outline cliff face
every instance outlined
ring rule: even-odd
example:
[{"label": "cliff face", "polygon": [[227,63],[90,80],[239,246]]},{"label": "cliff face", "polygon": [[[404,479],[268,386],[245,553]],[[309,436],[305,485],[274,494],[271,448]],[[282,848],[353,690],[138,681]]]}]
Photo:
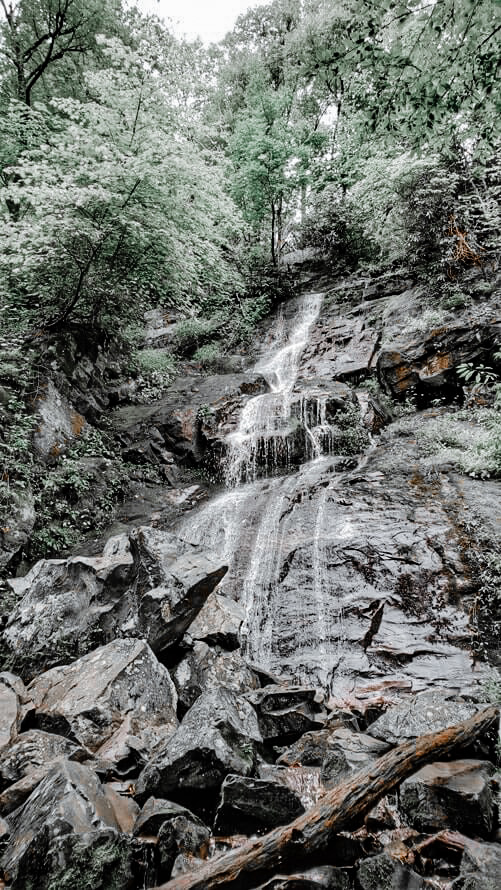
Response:
[{"label": "cliff face", "polygon": [[[8,581],[3,646],[0,806],[4,877],[7,887],[69,887],[83,868],[92,878],[92,888],[149,886],[197,867],[200,857],[239,844],[239,837],[290,822],[326,790],[399,743],[469,718],[496,692],[496,666],[500,665],[499,542],[499,404],[494,403],[500,320],[494,287],[473,277],[461,306],[426,306],[426,288],[405,275],[393,273],[376,279],[356,277],[334,282],[317,277],[268,324],[252,357],[240,357],[240,369],[204,377],[192,366],[153,404],[129,405],[108,380],[100,397],[115,405],[110,436],[131,480],[108,536],[96,536],[70,558],[39,561],[25,576]],[[418,887],[496,887],[500,865],[493,741],[486,737],[465,759],[426,767],[406,782],[399,799],[385,798],[353,835],[343,835],[342,850],[307,874],[273,878],[266,887]],[[42,412],[36,441],[44,443],[44,419],[70,423],[73,411],[91,426],[97,417],[69,391],[58,397],[60,412]]]}]

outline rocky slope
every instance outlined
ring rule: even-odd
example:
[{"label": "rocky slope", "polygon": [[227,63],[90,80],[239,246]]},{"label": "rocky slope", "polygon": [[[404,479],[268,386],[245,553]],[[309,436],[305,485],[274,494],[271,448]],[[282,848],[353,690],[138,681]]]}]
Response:
[{"label": "rocky slope", "polygon": [[[499,319],[495,288],[472,275],[463,307],[427,308],[423,286],[394,272],[378,279],[315,280],[304,285],[317,298],[297,297],[267,327],[252,363],[208,378],[193,370],[154,404],[118,407],[113,416],[116,439],[131,465],[163,467],[163,481],[145,489],[139,478],[105,542],[98,538],[69,558],[42,560],[8,584],[9,613],[2,634],[3,672],[0,676],[0,840],[4,885],[9,888],[121,890],[155,885],[197,869],[202,861],[296,818],[340,781],[404,741],[450,726],[480,711],[495,692],[499,650],[499,530],[496,523],[501,485],[495,478],[496,414],[493,386],[465,387],[457,368],[467,363],[494,368]],[[379,890],[402,887],[495,890],[501,875],[496,739],[486,735],[476,747],[457,752],[457,760],[432,763],[410,777],[317,863],[292,875],[269,875],[262,887]],[[63,416],[77,409],[68,392]],[[81,404],[83,423],[93,419]]]}]

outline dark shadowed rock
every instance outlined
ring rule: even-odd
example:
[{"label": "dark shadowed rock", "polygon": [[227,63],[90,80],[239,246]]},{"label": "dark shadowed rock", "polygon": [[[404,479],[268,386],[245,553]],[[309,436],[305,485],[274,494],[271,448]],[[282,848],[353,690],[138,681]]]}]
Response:
[{"label": "dark shadowed rock", "polygon": [[219,645],[230,650],[237,649],[239,645],[239,631],[245,616],[242,606],[224,595],[212,593],[209,597],[193,622],[188,628],[187,633],[192,640],[205,642],[210,645]]},{"label": "dark shadowed rock", "polygon": [[420,394],[435,393],[451,388],[451,394],[459,390],[455,374],[458,365],[467,362],[481,362],[491,351],[499,333],[499,324],[495,322],[472,324],[470,319],[461,319],[455,322],[451,321],[424,334],[404,337],[386,345],[379,353],[377,361],[378,374],[386,389],[398,398],[412,392]]},{"label": "dark shadowed rock", "polygon": [[352,883],[348,874],[339,868],[327,865],[307,870],[286,876],[278,875],[261,885],[257,890],[350,890]]},{"label": "dark shadowed rock", "polygon": [[156,746],[172,735],[178,724],[176,716],[177,695],[167,669],[160,664],[145,641],[122,639],[99,648],[73,663],[52,669],[33,681],[28,689],[34,707],[28,718],[31,726],[63,735],[84,745],[104,759],[115,764],[140,761],[149,756]]},{"label": "dark shadowed rock", "polygon": [[25,688],[21,679],[10,672],[2,672],[0,675],[0,752],[11,744],[15,739],[20,729],[22,718],[22,702],[25,695]]},{"label": "dark shadowed rock", "polygon": [[187,710],[203,692],[217,686],[223,686],[240,694],[261,687],[256,675],[237,652],[219,654],[218,651],[201,642],[195,642],[192,648],[171,673],[178,693],[179,703]]},{"label": "dark shadowed rock", "polygon": [[264,739],[277,744],[293,740],[307,731],[316,728],[321,728],[326,720],[321,710],[322,696],[319,690],[311,687],[291,686],[282,686],[267,686],[263,689],[248,693],[247,697],[255,707],[258,714],[260,730]]},{"label": "dark shadowed rock", "polygon": [[304,812],[304,808],[298,796],[283,784],[254,778],[229,775],[224,780],[221,790],[221,800],[215,817],[214,828],[215,834],[226,835],[238,833],[246,834],[263,833],[280,825],[288,824]]},{"label": "dark shadowed rock", "polygon": [[55,766],[41,782],[24,805],[9,816],[11,835],[1,864],[10,877],[13,890],[25,890],[29,887],[46,890],[50,887],[78,887],[80,868],[93,866],[96,870],[94,888],[104,890],[112,886],[118,890],[126,890],[131,877],[131,842],[122,836],[112,800],[91,770],[81,764],[64,762]]},{"label": "dark shadowed rock", "polygon": [[207,857],[210,837],[211,833],[208,827],[190,811],[182,809],[177,814],[173,812],[163,821],[158,831],[157,852],[159,863],[160,876],[167,878],[178,856],[194,857],[203,859]]},{"label": "dark shadowed rock", "polygon": [[358,883],[363,890],[405,890],[425,890],[426,884],[422,877],[386,853],[364,860],[360,865],[357,872]]},{"label": "dark shadowed rock", "polygon": [[133,530],[130,536],[119,535],[108,540],[101,557],[78,556],[67,560],[40,560],[24,578],[10,580],[11,587],[21,599],[15,608],[4,631],[4,641],[23,676],[32,676],[37,672],[92,650],[98,643],[105,643],[117,637],[140,637],[146,639],[156,652],[179,640],[227,569],[199,548],[167,533],[146,527]]},{"label": "dark shadowed rock", "polygon": [[403,701],[395,707],[390,708],[367,729],[369,734],[390,744],[396,745],[408,739],[412,739],[424,734],[445,729],[471,717],[479,710],[479,705],[475,703],[455,700],[452,696],[447,697],[447,693],[438,691],[429,691]]},{"label": "dark shadowed rock", "polygon": [[492,832],[494,816],[494,804],[493,795],[489,780],[494,770],[493,765],[486,761],[470,760],[461,760],[448,763],[433,763],[426,766],[403,782],[400,789],[400,808],[410,824],[419,831],[432,832],[445,828],[457,830],[469,835],[488,838]]},{"label": "dark shadowed rock", "polygon": [[256,714],[251,705],[226,688],[217,688],[200,696],[185,716],[179,728],[148,764],[140,775],[136,786],[137,798],[141,801],[152,795],[175,799],[190,806],[204,805],[204,794],[208,802],[212,794],[217,793],[227,773],[249,775],[254,768],[256,743],[261,740]]}]

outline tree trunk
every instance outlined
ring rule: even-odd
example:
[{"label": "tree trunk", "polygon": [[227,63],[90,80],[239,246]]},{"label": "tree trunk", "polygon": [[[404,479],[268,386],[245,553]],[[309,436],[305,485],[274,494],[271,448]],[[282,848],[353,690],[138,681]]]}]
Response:
[{"label": "tree trunk", "polygon": [[300,863],[305,864],[334,843],[337,832],[355,827],[374,806],[405,779],[427,763],[445,758],[487,732],[499,716],[499,709],[490,707],[454,727],[422,736],[415,740],[406,742],[390,751],[323,796],[316,805],[290,824],[276,829],[262,837],[248,841],[238,848],[212,860],[192,873],[180,876],[162,885],[156,890],[210,890],[222,886],[245,890],[256,887],[275,872],[287,873],[287,867],[294,868]]},{"label": "tree trunk", "polygon": [[275,238],[276,216],[275,204],[272,201],[271,206],[271,256],[274,267],[276,264],[276,259]]},{"label": "tree trunk", "polygon": [[280,265],[281,254],[283,243],[283,220],[282,216],[283,206],[283,199],[284,198],[280,197],[278,202],[277,209],[277,250],[276,255],[277,261],[277,265]]}]

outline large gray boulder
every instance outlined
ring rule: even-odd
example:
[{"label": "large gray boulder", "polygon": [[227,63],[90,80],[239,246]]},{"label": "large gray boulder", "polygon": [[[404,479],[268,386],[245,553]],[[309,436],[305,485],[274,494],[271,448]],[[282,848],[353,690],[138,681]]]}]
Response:
[{"label": "large gray boulder", "polygon": [[469,701],[461,701],[441,691],[429,691],[404,700],[394,707],[390,708],[369,727],[368,733],[376,738],[393,745],[412,739],[424,734],[443,730],[473,716],[479,709],[479,705]]},{"label": "large gray boulder", "polygon": [[466,841],[460,867],[460,876],[453,882],[451,890],[497,890],[501,884],[501,845],[497,843],[481,843],[467,838]]},{"label": "large gray boulder", "polygon": [[107,761],[118,766],[148,758],[153,750],[171,736],[178,726],[176,714],[177,696],[174,685],[166,668],[160,664],[146,642],[142,640],[121,639],[102,647],[70,664],[54,668],[36,678],[28,688],[33,708],[28,717],[31,726],[50,732],[58,733],[85,746]]},{"label": "large gray boulder", "polygon": [[205,693],[197,699],[185,716],[179,728],[142,771],[136,784],[136,795],[139,802],[151,795],[173,799],[193,808],[198,812],[203,811],[205,803],[218,793],[225,776],[231,773],[247,776],[251,774],[255,765],[256,747],[262,739],[254,709],[245,699],[240,699],[230,690],[221,687]]},{"label": "large gray boulder", "polygon": [[239,631],[246,614],[241,605],[228,597],[212,592],[193,622],[189,627],[187,633],[192,640],[204,642],[210,645],[219,645],[230,650],[238,649],[239,645]]},{"label": "large gray boulder", "polygon": [[19,598],[2,636],[14,663],[23,677],[31,677],[40,671],[84,654],[117,637],[138,637],[147,639],[154,651],[161,651],[180,639],[226,571],[222,563],[201,549],[174,536],[148,527],[133,529],[131,536],[119,535],[108,541],[101,556],[78,556],[65,560],[41,560],[22,578],[11,579],[10,585]]},{"label": "large gray boulder", "polygon": [[64,762],[53,767],[22,807],[11,814],[8,820],[10,835],[1,863],[10,880],[9,887],[13,890],[26,890],[31,887],[41,890],[77,888],[82,874],[92,873],[94,890],[128,890],[132,876],[132,855],[135,842],[122,834],[120,820],[116,811],[117,801],[114,793],[102,786],[95,774],[82,764]]}]

